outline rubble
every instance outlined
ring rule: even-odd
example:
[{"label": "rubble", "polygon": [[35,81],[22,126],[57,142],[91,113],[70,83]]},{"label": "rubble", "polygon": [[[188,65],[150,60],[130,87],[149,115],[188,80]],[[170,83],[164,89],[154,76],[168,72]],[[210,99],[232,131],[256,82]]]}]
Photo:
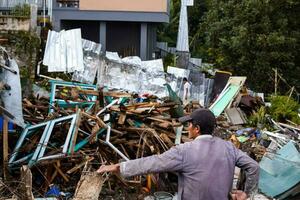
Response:
[{"label": "rubble", "polygon": [[[5,199],[16,198],[36,199],[41,198],[105,199],[110,196],[116,199],[145,199],[174,192],[176,183],[173,174],[140,176],[129,179],[124,179],[116,174],[97,175],[95,170],[101,165],[163,153],[175,145],[189,141],[186,126],[178,122],[177,118],[200,107],[209,107],[218,120],[215,135],[231,142],[259,162],[262,170],[259,188],[266,196],[284,198],[299,193],[300,180],[297,173],[299,161],[300,126],[292,123],[277,122],[265,114],[262,121],[251,126],[248,122],[251,114],[265,104],[262,99],[244,90],[245,77],[230,76],[227,72],[223,77],[218,75],[215,86],[200,73],[193,73],[194,80],[200,76],[193,101],[183,109],[180,92],[182,78],[189,75],[191,71],[168,68],[173,75],[166,75],[163,70],[161,60],[143,62],[136,58],[120,58],[114,53],[108,53],[105,58],[99,51],[99,46],[83,40],[83,62],[85,70],[73,74],[72,80],[65,81],[51,78],[47,84],[48,90],[40,89],[41,85],[36,82],[34,96],[22,99],[22,112],[26,126],[20,126],[8,134],[6,122],[13,119],[13,114],[1,107],[1,114],[6,119],[3,128],[3,164],[0,171],[4,176],[4,180],[0,180],[0,196]],[[284,189],[280,184],[281,179],[287,179]],[[269,182],[274,182],[279,189],[271,188]],[[96,77],[99,85],[93,85]],[[289,169],[295,170],[287,176]],[[282,169],[277,171],[278,162]],[[42,74],[41,78],[49,78]],[[201,90],[201,95],[195,94]],[[289,180],[290,175],[294,181]]]}]

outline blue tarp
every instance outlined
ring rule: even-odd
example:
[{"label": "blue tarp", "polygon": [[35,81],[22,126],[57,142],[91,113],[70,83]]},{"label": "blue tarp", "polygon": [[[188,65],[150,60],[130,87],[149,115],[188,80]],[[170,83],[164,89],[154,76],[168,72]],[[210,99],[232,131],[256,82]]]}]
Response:
[{"label": "blue tarp", "polygon": [[260,163],[260,171],[259,188],[261,192],[271,197],[275,197],[287,191],[293,187],[300,182],[300,154],[293,143],[290,142],[284,146],[279,150],[277,152],[275,156],[271,159],[265,156]]}]

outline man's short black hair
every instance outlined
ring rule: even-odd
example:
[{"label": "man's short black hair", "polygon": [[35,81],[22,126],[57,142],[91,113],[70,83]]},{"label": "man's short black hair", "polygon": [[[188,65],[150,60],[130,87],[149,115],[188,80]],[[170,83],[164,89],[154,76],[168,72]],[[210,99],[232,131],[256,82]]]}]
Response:
[{"label": "man's short black hair", "polygon": [[186,81],[187,83],[187,78],[185,77],[184,76],[183,81]]}]

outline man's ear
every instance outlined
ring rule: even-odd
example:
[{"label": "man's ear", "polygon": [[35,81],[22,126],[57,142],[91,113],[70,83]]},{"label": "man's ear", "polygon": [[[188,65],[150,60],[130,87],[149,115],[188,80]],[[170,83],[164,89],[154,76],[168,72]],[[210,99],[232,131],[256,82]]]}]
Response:
[{"label": "man's ear", "polygon": [[201,133],[201,129],[199,125],[197,125],[196,128],[198,133],[200,134]]}]

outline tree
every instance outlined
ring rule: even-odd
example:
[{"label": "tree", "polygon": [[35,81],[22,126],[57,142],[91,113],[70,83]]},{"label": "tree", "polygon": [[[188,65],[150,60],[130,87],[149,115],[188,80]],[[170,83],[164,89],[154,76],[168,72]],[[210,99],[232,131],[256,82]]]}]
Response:
[{"label": "tree", "polygon": [[[179,21],[180,12],[181,0],[171,0],[170,3],[170,23],[160,25],[158,29],[158,41],[164,42],[168,42],[169,46],[176,47],[177,38]],[[202,16],[204,15],[207,10],[206,9],[206,5],[205,1],[195,0],[194,1],[194,6],[190,7],[188,7],[188,19],[189,29],[190,41],[193,40],[193,36],[197,33],[199,28]],[[198,41],[198,37],[194,39]],[[195,47],[191,47],[191,52],[193,48]]]},{"label": "tree", "polygon": [[222,69],[231,71],[236,75],[245,75],[248,79],[249,86],[257,91],[270,92],[274,90],[273,81],[273,73],[272,68],[277,68],[279,71],[288,81],[290,85],[294,85],[299,92],[300,90],[299,41],[300,34],[299,29],[299,1],[295,0],[278,0],[274,1],[268,0],[246,0],[242,1],[236,0],[207,0],[208,11],[203,19],[203,22],[194,37],[198,40],[204,39],[203,48],[206,51],[199,52],[205,61],[215,63],[216,67]]}]

